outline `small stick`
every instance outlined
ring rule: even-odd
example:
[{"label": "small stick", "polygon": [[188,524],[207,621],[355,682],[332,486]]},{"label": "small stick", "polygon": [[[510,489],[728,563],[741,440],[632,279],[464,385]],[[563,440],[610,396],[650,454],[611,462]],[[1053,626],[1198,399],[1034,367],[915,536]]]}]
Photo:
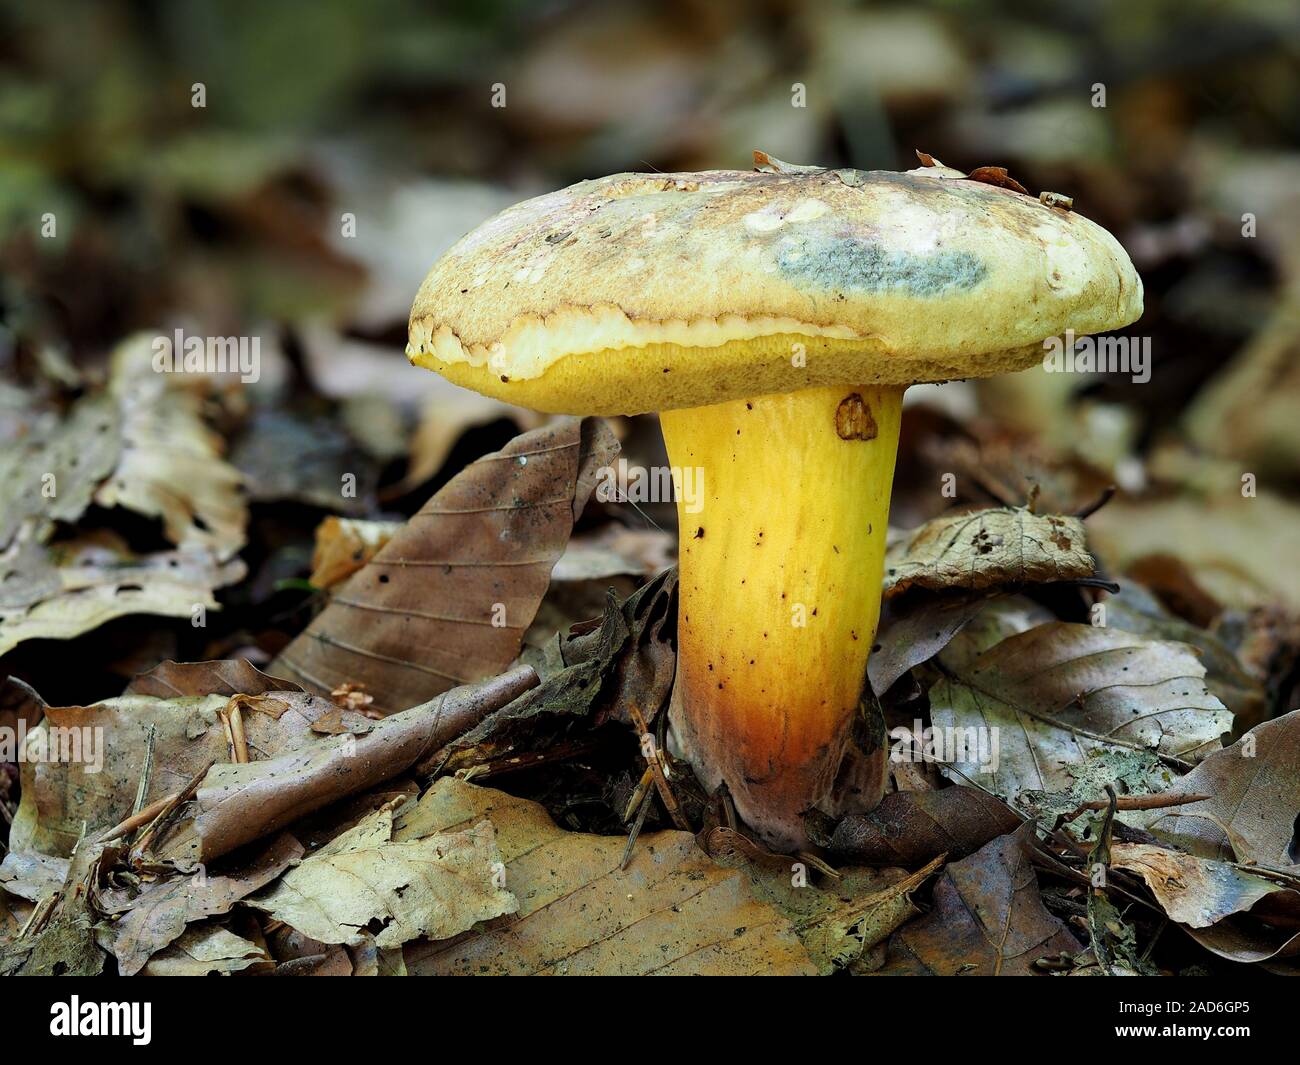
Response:
[{"label": "small stick", "polygon": [[[1207,800],[1212,797],[1207,795],[1189,795],[1185,796],[1156,794],[1143,796],[1115,796],[1115,806],[1117,810],[1150,810],[1175,807]],[[1069,813],[1060,815],[1055,825],[1058,829],[1072,821],[1085,811],[1107,809],[1112,802],[1108,799],[1085,802]]]},{"label": "small stick", "polygon": [[[666,771],[666,762],[656,738],[652,752],[646,759],[654,776],[656,786],[662,801],[674,824],[680,830],[691,831],[691,826],[683,814],[668,782]],[[638,734],[644,737],[650,735],[648,726],[638,706],[634,703],[629,703],[629,711]]]},{"label": "small stick", "polygon": [[108,830],[98,838],[97,842],[108,842],[118,838],[149,822],[176,799],[179,793],[172,793],[159,799],[136,812]]},{"label": "small stick", "polygon": [[147,730],[144,758],[136,795],[132,807],[133,814],[137,813],[144,807],[151,781],[153,771],[157,726],[150,724]]},{"label": "small stick", "polygon": [[655,778],[653,769],[647,765],[642,777],[631,794],[625,808],[622,819],[624,823],[629,822],[635,813],[639,810],[646,795]]},{"label": "small stick", "polygon": [[142,855],[152,842],[163,822],[169,817],[171,813],[189,799],[197,789],[202,780],[214,763],[214,759],[210,761],[195,775],[185,787],[171,796],[170,800],[158,813],[132,849],[134,853]]},{"label": "small stick", "polygon": [[634,823],[631,829],[620,864],[620,870],[626,869],[630,861],[636,841],[644,824],[651,803],[652,793],[648,788],[644,795]]},{"label": "small stick", "polygon": [[1078,511],[1074,516],[1081,520],[1085,520],[1104,506],[1113,498],[1118,488],[1113,484],[1106,487],[1098,498]]},{"label": "small stick", "polygon": [[229,716],[234,762],[244,765],[250,761],[248,746],[242,719],[242,712],[237,697],[228,704],[227,711]]}]

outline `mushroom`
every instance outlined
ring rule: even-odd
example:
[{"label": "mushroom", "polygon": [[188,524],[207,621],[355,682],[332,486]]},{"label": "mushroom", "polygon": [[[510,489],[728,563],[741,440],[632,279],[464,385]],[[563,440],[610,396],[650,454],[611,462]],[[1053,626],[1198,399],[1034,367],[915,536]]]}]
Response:
[{"label": "mushroom", "polygon": [[879,743],[866,759],[845,760],[879,614],[888,513],[904,390],[911,384],[1016,372],[1044,359],[1044,344],[1071,329],[1077,336],[1127,325],[1142,313],[1142,285],[1121,245],[1105,230],[1079,215],[936,164],[904,173],[785,167],[762,157],[763,172],[621,174],[588,181],[513,206],[470,232],[438,261],[419,290],[410,316],[408,358],[458,384],[518,405],[559,413],[621,415],[658,411],[671,465],[702,474],[703,507],[696,513],[679,491],[680,603],[677,676],[670,711],[675,736],[705,786],[727,785],[739,815],[769,843],[788,848],[806,843],[803,813],[873,807],[884,791],[885,751]]}]

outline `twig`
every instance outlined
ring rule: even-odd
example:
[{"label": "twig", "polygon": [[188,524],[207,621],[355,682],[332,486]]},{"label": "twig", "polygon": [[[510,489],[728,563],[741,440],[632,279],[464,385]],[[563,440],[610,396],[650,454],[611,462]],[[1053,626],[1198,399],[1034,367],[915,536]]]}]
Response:
[{"label": "twig", "polygon": [[1085,520],[1106,505],[1115,495],[1118,488],[1113,484],[1106,487],[1097,499],[1076,512],[1075,517],[1081,520]]},{"label": "twig", "polygon": [[135,797],[132,808],[133,814],[137,814],[144,806],[151,783],[153,771],[156,739],[156,726],[151,723],[147,728],[145,749],[143,763]]},{"label": "twig", "polygon": [[630,831],[620,864],[620,870],[626,869],[630,861],[636,841],[644,824],[651,803],[652,793],[647,789],[642,800],[635,820]]},{"label": "twig", "polygon": [[200,783],[216,760],[209,760],[207,764],[191,779],[184,788],[172,795],[166,805],[162,807],[132,849],[134,854],[143,855],[153,840],[162,824],[167,820],[171,813],[189,799],[197,789]]},{"label": "twig", "polygon": [[247,764],[250,760],[246,735],[244,730],[240,705],[238,696],[231,699],[223,711],[228,721],[228,733],[231,744],[232,760],[238,764]]},{"label": "twig", "polygon": [[653,769],[647,765],[643,775],[631,794],[625,808],[622,819],[624,823],[629,822],[642,805],[645,797],[655,778]]},{"label": "twig", "polygon": [[98,837],[97,842],[109,842],[127,834],[137,828],[150,822],[161,812],[176,800],[179,793],[175,792],[159,799],[134,813],[114,826]]},{"label": "twig", "polygon": [[[1115,801],[1116,809],[1121,811],[1132,810],[1150,810],[1174,807],[1207,800],[1212,797],[1207,795],[1171,795],[1158,794],[1142,796],[1116,796]],[[1087,801],[1068,813],[1059,815],[1053,827],[1058,830],[1086,811],[1106,810],[1110,805],[1110,799]]]},{"label": "twig", "polygon": [[[654,743],[652,752],[645,757],[655,778],[656,787],[661,799],[675,826],[682,831],[691,831],[691,827],[681,810],[667,778],[666,762],[658,739],[652,736]],[[636,703],[629,703],[629,711],[638,734],[643,737],[649,735],[649,728]]]}]

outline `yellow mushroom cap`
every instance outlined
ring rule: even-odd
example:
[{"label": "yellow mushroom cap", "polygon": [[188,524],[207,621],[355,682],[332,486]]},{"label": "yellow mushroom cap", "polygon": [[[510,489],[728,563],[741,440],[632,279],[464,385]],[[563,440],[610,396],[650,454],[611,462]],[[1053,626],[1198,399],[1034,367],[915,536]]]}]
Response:
[{"label": "yellow mushroom cap", "polygon": [[416,295],[410,318],[408,357],[459,384],[522,406],[566,414],[629,414],[689,407],[826,385],[895,385],[993,375],[1025,368],[1043,359],[1043,341],[1071,330],[1079,336],[1125,326],[1142,314],[1142,285],[1126,253],[1106,230],[1075,213],[936,165],[904,173],[800,168],[792,171],[621,174],[588,181],[514,205],[472,231],[438,261]]}]

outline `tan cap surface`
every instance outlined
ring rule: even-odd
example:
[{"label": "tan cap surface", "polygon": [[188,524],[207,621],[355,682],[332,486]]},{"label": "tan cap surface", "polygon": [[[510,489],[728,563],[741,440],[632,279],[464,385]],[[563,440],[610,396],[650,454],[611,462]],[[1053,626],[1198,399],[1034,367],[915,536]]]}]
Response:
[{"label": "tan cap surface", "polygon": [[1081,335],[1122,327],[1142,314],[1142,285],[1127,255],[1111,234],[1081,216],[1022,194],[956,176],[948,168],[930,167],[906,173],[844,170],[615,175],[581,183],[510,207],[471,232],[441,258],[419,289],[410,317],[408,358],[460,384],[522,406],[563,413],[624,414],[689,407],[822,385],[895,385],[992,375],[1021,369],[1043,359],[1043,340],[1071,330]]}]

